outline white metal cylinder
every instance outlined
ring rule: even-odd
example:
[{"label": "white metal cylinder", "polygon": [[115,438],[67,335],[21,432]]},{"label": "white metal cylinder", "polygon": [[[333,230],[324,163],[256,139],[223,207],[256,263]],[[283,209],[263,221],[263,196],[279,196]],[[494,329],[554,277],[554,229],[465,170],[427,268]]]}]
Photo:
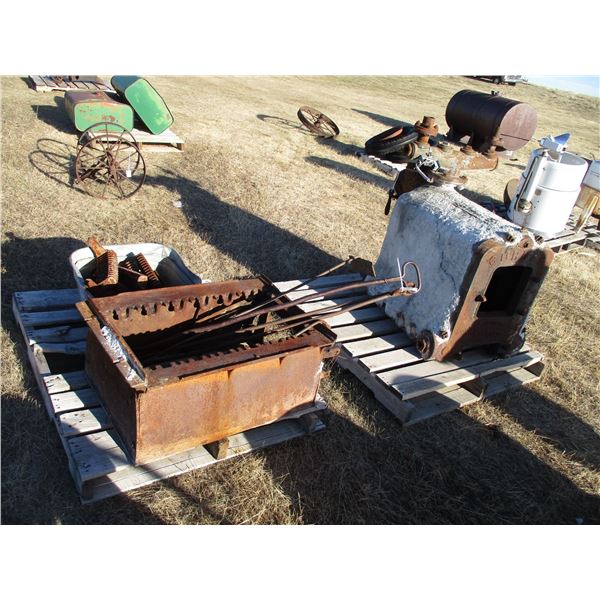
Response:
[{"label": "white metal cylinder", "polygon": [[556,234],[564,229],[578,197],[582,180],[588,168],[587,162],[577,155],[565,152],[559,153],[541,148],[533,152],[527,167],[523,173],[515,194],[511,201],[508,211],[508,216],[513,222],[530,230],[548,237]]}]

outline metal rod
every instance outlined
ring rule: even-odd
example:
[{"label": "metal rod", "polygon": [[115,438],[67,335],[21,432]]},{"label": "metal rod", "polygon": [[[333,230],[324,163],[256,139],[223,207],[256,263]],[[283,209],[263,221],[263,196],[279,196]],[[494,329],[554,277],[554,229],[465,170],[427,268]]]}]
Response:
[{"label": "metal rod", "polygon": [[[205,333],[230,326],[247,319],[271,312],[279,312],[317,298],[326,297],[345,291],[378,285],[390,285],[396,283],[400,283],[404,285],[404,280],[402,275],[397,277],[377,279],[352,283],[344,285],[324,291],[320,291],[290,302],[278,305],[271,308],[263,308],[249,312],[243,315],[236,316],[219,323],[206,325],[202,327],[189,329],[196,333]],[[418,291],[419,288],[409,288]],[[416,293],[412,291],[409,293]]]},{"label": "metal rod", "polygon": [[[328,307],[283,318],[278,320],[250,326],[203,340],[197,340],[204,332],[197,332],[195,336],[180,341],[166,348],[163,353],[157,354],[153,359],[158,359],[168,354],[173,357],[173,351],[178,348],[180,354],[186,346],[201,342],[209,343],[211,351],[215,349],[214,343],[223,340],[232,340],[235,336],[245,333],[249,333],[274,328],[271,333],[302,325],[315,320],[339,315],[359,309],[390,297],[402,295],[411,295],[418,292],[418,288],[403,287],[356,302],[351,302],[337,306]],[[190,329],[189,333],[195,331]],[[303,331],[295,335],[305,332]]]},{"label": "metal rod", "polygon": [[346,265],[354,259],[354,256],[349,256],[346,260],[338,264],[307,280],[303,281],[286,291],[254,307],[247,311],[242,312],[237,316],[241,316],[264,307],[272,303],[293,291],[297,290],[301,287],[310,283],[321,277],[325,276],[341,268]]},{"label": "metal rod", "polygon": [[348,303],[337,306],[327,307],[304,313],[287,317],[261,325],[254,325],[242,329],[236,330],[236,333],[244,333],[266,328],[272,326],[277,326],[276,331],[281,329],[279,326],[284,323],[288,324],[299,319],[301,323],[293,323],[292,326],[297,326],[314,319],[319,318],[328,318],[332,316],[336,316],[359,309],[390,297],[402,295],[411,295],[417,293],[411,288],[398,288],[398,289],[380,294],[361,301]]}]

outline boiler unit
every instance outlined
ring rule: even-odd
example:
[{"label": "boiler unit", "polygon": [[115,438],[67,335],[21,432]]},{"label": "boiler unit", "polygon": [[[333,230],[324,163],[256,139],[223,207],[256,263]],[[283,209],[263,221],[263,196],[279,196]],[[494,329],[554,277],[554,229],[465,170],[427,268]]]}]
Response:
[{"label": "boiler unit", "polygon": [[[417,346],[423,357],[444,360],[468,349],[484,347],[502,354],[510,354],[522,348],[527,318],[553,258],[553,252],[539,245],[532,235],[471,201],[449,187],[425,186],[401,195],[393,210],[380,254],[375,266],[378,277],[388,277],[399,274],[399,263],[410,260],[418,263],[424,279],[419,295],[388,299],[383,304],[385,312],[417,342]],[[386,286],[369,287],[369,295],[386,290]]]}]

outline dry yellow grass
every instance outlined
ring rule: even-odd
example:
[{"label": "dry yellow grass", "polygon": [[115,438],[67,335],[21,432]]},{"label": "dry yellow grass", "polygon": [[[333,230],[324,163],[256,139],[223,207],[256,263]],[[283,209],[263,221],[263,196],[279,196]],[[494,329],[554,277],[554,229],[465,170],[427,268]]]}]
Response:
[{"label": "dry yellow grass", "polygon": [[[459,77],[156,78],[151,78],[175,114],[175,131],[187,140],[183,155],[145,153],[149,180],[131,201],[97,201],[73,188],[70,181],[76,138],[57,94],[35,94],[21,78],[2,79],[2,520],[13,523],[494,523],[600,522],[599,293],[600,254],[588,249],[557,257],[533,312],[529,330],[529,343],[546,354],[547,369],[539,384],[403,430],[354,378],[337,369],[322,389],[333,410],[329,430],[321,436],[301,439],[217,466],[184,475],[89,507],[80,507],[59,439],[43,408],[9,305],[13,291],[73,286],[67,258],[92,232],[108,243],[161,242],[177,249],[191,269],[213,280],[263,273],[278,281],[314,273],[350,254],[376,259],[388,223],[383,211],[390,179],[359,161],[353,154],[367,138],[400,121],[413,122],[427,114],[436,116],[443,130],[443,111],[451,95],[462,88],[489,90],[491,85]],[[571,131],[571,150],[598,155],[599,100],[527,85],[502,88],[506,96],[530,102],[539,112],[538,136]],[[467,185],[468,191],[501,199],[505,181],[519,174],[534,143],[518,152],[518,161],[503,164],[495,171],[474,173]],[[342,131],[337,140],[321,141],[301,130],[294,114],[301,103],[315,106],[334,119]]]}]

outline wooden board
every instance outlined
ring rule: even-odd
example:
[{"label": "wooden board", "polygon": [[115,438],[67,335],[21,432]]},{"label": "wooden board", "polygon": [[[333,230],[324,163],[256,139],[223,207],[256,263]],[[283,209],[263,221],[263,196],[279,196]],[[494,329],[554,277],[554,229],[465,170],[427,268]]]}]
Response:
[{"label": "wooden board", "polygon": [[[134,128],[130,132],[143,153],[152,152],[183,152],[184,148],[184,140],[172,131],[170,128],[160,134],[153,134],[147,131]],[[103,133],[100,130],[99,132],[88,132],[88,137],[93,138]]]},{"label": "wooden board", "polygon": [[203,446],[140,466],[135,466],[130,463],[123,449],[123,442],[111,423],[109,416],[102,406],[100,397],[90,385],[83,370],[53,373],[46,354],[82,358],[85,351],[85,331],[79,313],[73,308],[73,303],[80,300],[78,290],[72,289],[20,292],[13,295],[13,312],[24,336],[31,365],[49,416],[57,428],[74,482],[84,504],[90,503],[196,469],[201,468],[276,444],[325,429],[325,423],[319,418],[328,406],[319,395],[310,407],[297,410],[278,421],[229,437],[229,446],[216,458]]},{"label": "wooden board", "polygon": [[[488,396],[537,380],[543,370],[542,355],[525,347],[516,355],[506,358],[495,358],[481,351],[465,352],[460,360],[441,362],[422,359],[412,340],[378,307],[376,312],[364,313],[367,317],[362,319],[362,310],[356,311],[351,323],[340,322],[340,317],[325,319],[337,335],[341,348],[338,364],[350,372],[369,388],[377,399],[405,425],[410,425],[464,406]],[[308,294],[326,291],[327,286],[338,286],[358,279],[353,275],[339,275],[334,278],[324,277],[291,294]],[[328,306],[333,305],[330,300],[317,300],[299,305],[306,312],[320,305]],[[299,284],[301,280],[274,284],[282,291]],[[354,301],[361,301],[361,296],[355,296]]]},{"label": "wooden board", "polygon": [[98,91],[111,92],[116,92],[110,85],[97,76],[83,75],[76,80],[61,79],[60,76],[56,76],[48,75],[44,76],[38,75],[30,75],[29,78],[32,84],[33,89],[37,92],[66,91],[87,91],[94,92]]},{"label": "wooden board", "polygon": [[184,140],[172,131],[170,128],[160,134],[155,135],[149,132],[134,128],[131,133],[143,152],[183,152],[184,148]]}]

